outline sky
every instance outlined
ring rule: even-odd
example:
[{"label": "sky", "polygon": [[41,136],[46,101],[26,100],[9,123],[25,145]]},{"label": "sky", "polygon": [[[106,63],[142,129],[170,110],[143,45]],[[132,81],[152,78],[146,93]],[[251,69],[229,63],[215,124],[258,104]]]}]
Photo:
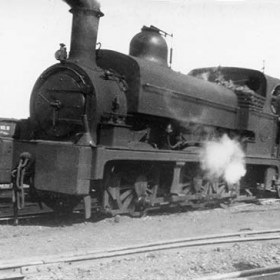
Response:
[{"label": "sky", "polygon": [[[143,25],[149,26],[153,25],[173,35],[173,40],[167,38],[168,45],[173,47],[173,70],[187,74],[192,69],[201,67],[218,66],[230,66],[250,68],[260,70],[264,67],[265,73],[280,79],[280,0],[151,0],[99,0],[102,12],[106,15],[100,21],[97,41],[101,43],[102,48],[115,50],[127,54],[131,38],[140,31]],[[61,0],[0,0],[0,59],[1,63],[0,88],[0,117],[9,118],[27,118],[29,114],[29,98],[35,81],[46,68],[57,62],[54,57],[54,53],[59,47],[59,43],[65,43],[69,51],[72,16],[69,12],[69,6]]]}]

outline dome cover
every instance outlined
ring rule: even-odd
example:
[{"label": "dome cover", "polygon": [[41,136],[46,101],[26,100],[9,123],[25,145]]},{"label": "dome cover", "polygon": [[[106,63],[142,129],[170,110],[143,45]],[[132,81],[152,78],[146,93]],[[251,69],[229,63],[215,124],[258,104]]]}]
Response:
[{"label": "dome cover", "polygon": [[136,34],[132,39],[130,43],[129,55],[141,58],[158,63],[162,65],[167,66],[168,49],[167,43],[160,33],[160,29],[153,26],[149,27],[143,26],[140,33]]}]

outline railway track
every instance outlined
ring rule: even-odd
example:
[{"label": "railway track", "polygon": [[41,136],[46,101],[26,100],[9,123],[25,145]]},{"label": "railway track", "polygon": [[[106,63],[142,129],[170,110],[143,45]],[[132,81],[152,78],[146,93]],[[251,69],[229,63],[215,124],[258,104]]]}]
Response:
[{"label": "railway track", "polygon": [[[271,229],[273,230],[257,231],[251,231],[237,232],[220,235],[213,235],[190,238],[169,240],[157,242],[141,244],[133,246],[109,249],[89,251],[87,253],[81,252],[77,252],[70,254],[56,255],[40,257],[35,257],[31,259],[23,259],[10,261],[0,264],[0,275],[4,275],[4,278],[0,276],[0,280],[13,279],[24,279],[25,276],[31,273],[36,273],[38,268],[46,267],[51,265],[66,264],[70,264],[83,265],[90,264],[91,261],[112,258],[124,257],[124,256],[148,253],[156,251],[176,249],[190,247],[208,246],[221,244],[247,242],[257,241],[280,240],[280,229]],[[277,267],[269,270],[265,273],[280,273],[280,267]],[[231,279],[229,278],[220,278],[224,276],[220,275],[215,278],[211,276],[213,278],[200,278],[201,280],[220,279]],[[236,272],[232,278],[236,278],[246,276],[240,272]],[[247,278],[250,279],[261,279],[263,278]],[[255,277],[256,274],[252,275]]]},{"label": "railway track", "polygon": [[[45,206],[41,209],[37,203],[26,202],[26,207],[18,212],[18,219],[19,225],[23,221],[48,217],[52,218],[58,216],[51,209]],[[234,201],[232,205],[236,203],[236,209],[235,213],[245,212],[266,211],[268,210],[247,209],[251,203],[256,203],[257,202],[262,205],[267,201],[271,204],[272,199],[264,199],[257,201],[255,199],[251,199],[247,200],[243,199],[244,200],[238,200]],[[12,206],[12,202],[7,202],[3,203],[0,197],[0,223],[14,223],[14,218]],[[148,209],[147,213],[153,214],[157,213],[159,214],[165,211],[172,210],[172,207],[166,208],[162,207],[156,207]],[[77,213],[80,217],[82,221],[84,214],[83,205],[79,204],[73,212],[78,218]],[[97,214],[95,213],[100,213],[97,208],[92,208],[92,218]],[[279,206],[276,205],[275,209],[269,209],[274,211],[279,210]],[[273,202],[279,203],[280,199],[273,199]],[[227,205],[226,208],[230,207],[232,206]],[[104,219],[107,215],[104,213]],[[210,209],[206,207],[205,209]]]},{"label": "railway track", "polygon": [[[35,202],[25,201],[25,205],[23,209],[18,210],[18,215],[16,221],[15,218],[13,208],[12,197],[11,193],[7,193],[4,197],[2,193],[0,196],[0,224],[3,223],[13,223],[16,225],[22,221],[35,219],[47,217],[55,216],[55,212],[51,209],[44,205],[40,207],[39,203]],[[80,213],[83,208],[80,204],[77,208],[73,213]]]},{"label": "railway track", "polygon": [[269,280],[279,280],[280,278],[280,266],[275,266],[273,267],[263,268],[253,269],[222,274],[213,275],[209,275],[205,277],[202,277],[194,279],[195,280],[239,280]]},{"label": "railway track", "polygon": [[[41,210],[37,203],[28,203],[27,201],[25,208],[19,211],[18,218],[19,221],[29,219],[33,219],[50,215],[54,212],[53,211],[45,207]],[[13,206],[11,202],[9,203],[5,202],[4,204],[0,199],[0,224],[6,222],[4,223],[14,222],[14,219]]]},{"label": "railway track", "polygon": [[[44,205],[40,205],[40,203],[36,202],[31,202],[25,197],[25,208],[18,210],[18,218],[14,219],[13,205],[12,198],[12,190],[10,185],[0,185],[0,222],[13,222],[16,226],[20,220],[31,219],[39,218],[40,217],[49,215],[54,212],[49,208]],[[214,201],[210,200],[202,203],[193,204],[191,207],[195,210],[197,208],[201,209],[211,207],[215,207],[219,206],[228,208],[229,204],[225,204],[221,201]],[[258,203],[259,200],[256,197],[243,195],[231,201],[231,205],[235,203],[243,203],[241,202],[250,203]],[[152,207],[146,209],[146,212],[151,212],[164,211],[168,207],[171,209],[175,207],[179,207],[181,206],[176,204],[172,205],[164,205],[156,205]],[[98,202],[93,198],[91,202],[93,214],[94,215],[94,211],[99,210]],[[81,202],[76,208],[79,212],[83,212],[84,206]],[[278,200],[275,197],[274,200]],[[28,187],[25,188],[28,189]]]}]

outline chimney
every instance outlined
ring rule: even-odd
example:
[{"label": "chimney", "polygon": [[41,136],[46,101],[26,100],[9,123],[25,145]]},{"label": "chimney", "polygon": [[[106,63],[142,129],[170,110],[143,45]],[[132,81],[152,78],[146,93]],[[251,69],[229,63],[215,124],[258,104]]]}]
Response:
[{"label": "chimney", "polygon": [[63,0],[71,7],[70,11],[73,15],[72,26],[71,43],[69,57],[69,61],[81,64],[86,66],[93,67],[96,65],[96,44],[99,21],[99,18],[104,15],[100,10],[100,4],[95,0]]}]

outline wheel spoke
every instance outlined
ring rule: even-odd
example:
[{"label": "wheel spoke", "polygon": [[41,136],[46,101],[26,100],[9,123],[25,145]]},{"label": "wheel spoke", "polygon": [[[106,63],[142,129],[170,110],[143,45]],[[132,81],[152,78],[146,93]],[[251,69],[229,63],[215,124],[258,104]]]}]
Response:
[{"label": "wheel spoke", "polygon": [[[135,203],[137,197],[136,194],[133,189],[133,186],[129,186],[131,187],[128,190],[127,188],[115,187],[114,188],[110,187],[107,188],[107,192],[109,195],[107,198],[105,207],[109,208],[108,207],[112,210],[118,210],[124,213],[128,213],[129,212],[134,211],[135,207],[134,203]],[[105,194],[106,196],[106,191]]]},{"label": "wheel spoke", "polygon": [[133,201],[135,198],[135,194],[134,196],[133,190],[128,190],[124,192],[121,196],[122,206],[122,210],[124,211],[135,208],[135,205],[133,205]]},{"label": "wheel spoke", "polygon": [[132,189],[128,189],[128,190],[123,191],[121,195],[120,194],[120,198],[122,202],[126,200],[128,196],[132,195],[133,194],[133,190]]},{"label": "wheel spoke", "polygon": [[226,188],[225,184],[221,184],[223,185],[220,185],[217,191],[217,193],[221,195],[226,193]]},{"label": "wheel spoke", "polygon": [[107,212],[113,214],[123,214],[127,213],[131,215],[141,213],[147,206],[152,204],[155,202],[159,183],[159,173],[156,169],[150,178],[149,175],[150,173],[141,172],[140,167],[133,168],[126,165],[121,168],[119,167],[112,168],[107,170],[107,174],[105,174],[104,186],[105,188],[103,199],[103,205]]}]

